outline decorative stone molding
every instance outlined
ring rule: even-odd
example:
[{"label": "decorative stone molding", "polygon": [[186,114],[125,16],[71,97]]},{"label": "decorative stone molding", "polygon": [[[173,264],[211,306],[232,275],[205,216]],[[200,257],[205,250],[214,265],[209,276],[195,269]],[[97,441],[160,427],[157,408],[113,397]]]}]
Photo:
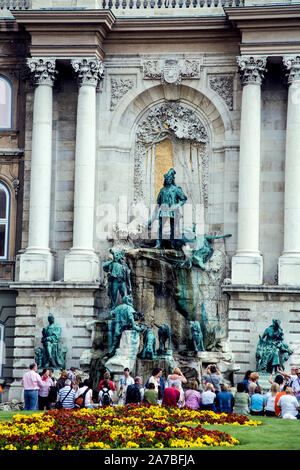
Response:
[{"label": "decorative stone molding", "polygon": [[234,79],[233,75],[210,75],[209,78],[209,84],[210,88],[218,94],[225,102],[230,110],[233,110],[233,89]]},{"label": "decorative stone molding", "polygon": [[17,198],[20,186],[20,182],[18,178],[15,178],[12,182],[13,190],[14,188],[15,197]]},{"label": "decorative stone molding", "polygon": [[296,81],[300,81],[300,56],[294,55],[290,55],[292,56],[287,56],[283,57],[283,64],[287,71],[288,79],[288,83],[290,84]]},{"label": "decorative stone molding", "polygon": [[117,106],[119,102],[128,91],[134,87],[135,83],[134,79],[133,78],[123,77],[117,77],[115,78],[111,78],[111,99],[110,110],[113,111]]},{"label": "decorative stone molding", "polygon": [[30,70],[33,82],[36,85],[48,85],[53,86],[55,78],[57,72],[55,69],[55,65],[56,61],[55,58],[35,57],[27,59],[27,65]]},{"label": "decorative stone molding", "polygon": [[144,168],[146,152],[152,146],[162,141],[167,137],[190,141],[195,145],[205,149],[201,154],[201,169],[203,178],[201,183],[205,206],[208,201],[208,154],[206,148],[208,141],[208,134],[202,122],[193,109],[189,107],[185,104],[176,102],[177,103],[163,103],[152,108],[145,119],[139,125],[137,129],[136,136],[135,158],[134,165],[134,200],[136,203],[144,200],[144,192],[142,183],[144,180]]},{"label": "decorative stone molding", "polygon": [[103,78],[104,74],[104,67],[103,62],[98,59],[86,58],[80,58],[76,59],[72,59],[71,64],[74,70],[77,75],[78,81],[79,86],[87,85],[96,87],[101,79]]},{"label": "decorative stone molding", "polygon": [[266,62],[267,58],[264,56],[241,56],[237,57],[237,61],[240,73],[241,80],[243,85],[252,84],[256,84],[261,85],[263,79],[266,71]]},{"label": "decorative stone molding", "polygon": [[164,84],[180,84],[182,80],[187,79],[200,79],[200,61],[195,59],[165,59],[167,60],[159,59],[151,59],[147,60],[143,63],[143,78],[153,80],[160,80]]}]

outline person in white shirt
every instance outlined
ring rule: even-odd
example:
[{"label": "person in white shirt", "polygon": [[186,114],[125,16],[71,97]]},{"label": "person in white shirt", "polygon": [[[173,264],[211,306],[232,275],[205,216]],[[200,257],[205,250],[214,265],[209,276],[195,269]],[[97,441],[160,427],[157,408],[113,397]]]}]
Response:
[{"label": "person in white shirt", "polygon": [[271,391],[266,394],[265,398],[266,398],[264,410],[265,410],[265,415],[270,417],[274,417],[276,416],[275,411],[275,401],[276,395],[280,392],[280,388],[279,384],[274,382],[271,386],[270,390]]},{"label": "person in white shirt", "polygon": [[119,396],[119,400],[118,405],[125,405],[126,394],[126,390],[129,385],[133,385],[134,384],[134,380],[130,375],[130,373],[129,368],[125,368],[124,371],[124,376],[120,378],[119,384],[119,388],[118,392]]},{"label": "person in white shirt", "polygon": [[205,386],[205,390],[202,394],[202,397],[201,410],[210,410],[215,411],[215,408],[214,403],[216,399],[216,395],[214,392],[214,388],[212,384],[208,382]]},{"label": "person in white shirt", "polygon": [[84,395],[84,402],[82,406],[82,407],[89,408],[93,408],[93,403],[92,399],[93,391],[91,385],[91,384],[88,379],[84,380],[83,385],[82,387],[78,388],[75,394],[75,402],[77,398],[83,395]]},{"label": "person in white shirt", "polygon": [[296,398],[293,394],[293,391],[291,387],[287,387],[286,390],[286,395],[282,395],[279,400],[277,406],[282,409],[281,410],[281,415],[283,419],[293,419],[300,418],[300,413],[299,415],[300,408],[299,404]]}]

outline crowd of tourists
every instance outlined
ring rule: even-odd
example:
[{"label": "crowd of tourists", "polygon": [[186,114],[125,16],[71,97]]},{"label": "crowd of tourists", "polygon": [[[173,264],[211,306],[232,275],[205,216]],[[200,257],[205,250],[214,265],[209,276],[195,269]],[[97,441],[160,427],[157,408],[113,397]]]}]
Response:
[{"label": "crowd of tourists", "polygon": [[59,379],[55,381],[52,368],[44,369],[41,374],[37,374],[37,364],[31,364],[28,372],[24,374],[22,381],[24,392],[25,410],[48,410],[54,407],[59,408],[71,409],[84,407],[93,408],[100,406],[109,406],[124,405],[132,403],[178,407],[188,407],[194,410],[210,410],[216,412],[228,413],[232,412],[242,415],[251,415],[287,418],[292,419],[300,419],[300,368],[292,367],[290,375],[282,370],[269,376],[270,388],[266,394],[259,384],[259,373],[247,370],[244,380],[237,384],[236,391],[232,391],[229,385],[224,382],[222,375],[215,364],[208,365],[202,376],[202,385],[195,380],[188,381],[179,368],[175,367],[164,381],[163,376],[163,369],[156,367],[144,385],[141,377],[132,377],[128,368],[124,369],[123,375],[115,384],[107,370],[98,384],[97,401],[90,380],[82,380],[81,376],[75,374],[75,368],[62,371]]}]

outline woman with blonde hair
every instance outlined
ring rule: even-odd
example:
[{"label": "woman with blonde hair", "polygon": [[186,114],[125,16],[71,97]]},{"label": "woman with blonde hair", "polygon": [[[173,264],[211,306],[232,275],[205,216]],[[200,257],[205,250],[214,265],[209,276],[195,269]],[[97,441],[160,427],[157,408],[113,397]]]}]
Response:
[{"label": "woman with blonde hair", "polygon": [[249,385],[248,386],[248,392],[250,397],[255,394],[256,387],[260,385],[258,384],[259,374],[256,372],[252,372],[249,377],[250,381]]},{"label": "woman with blonde hair", "polygon": [[200,409],[201,403],[201,395],[198,389],[198,382],[195,380],[190,382],[190,384],[189,388],[185,393],[185,406],[186,406],[194,410],[196,410]]},{"label": "woman with blonde hair", "polygon": [[184,400],[184,394],[183,390],[182,385],[183,384],[187,383],[187,380],[178,367],[175,367],[172,374],[168,375],[167,380],[167,386],[168,388],[172,387],[173,384],[176,384],[180,393],[180,397],[178,403],[178,407],[183,407],[185,403]]},{"label": "woman with blonde hair", "polygon": [[266,394],[265,399],[266,397],[265,408],[265,416],[274,417],[276,416],[275,409],[275,401],[276,395],[280,392],[280,388],[279,384],[274,382],[271,386],[270,390],[271,391]]},{"label": "woman with blonde hair", "polygon": [[202,394],[202,399],[201,410],[204,410],[217,411],[215,406],[216,396],[214,388],[212,384],[208,382],[205,386],[205,390]]}]

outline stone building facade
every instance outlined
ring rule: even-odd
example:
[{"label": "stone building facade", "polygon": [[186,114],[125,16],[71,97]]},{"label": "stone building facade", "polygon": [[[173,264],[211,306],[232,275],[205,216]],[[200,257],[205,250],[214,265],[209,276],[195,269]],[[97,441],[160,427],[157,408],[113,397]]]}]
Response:
[{"label": "stone building facade", "polygon": [[[0,326],[5,345],[5,358],[1,376],[10,386],[10,397],[20,396],[20,379],[40,344],[41,332],[51,311],[63,329],[62,342],[68,347],[67,366],[78,365],[82,353],[91,347],[91,332],[86,326],[102,314],[106,308],[101,265],[113,243],[106,227],[114,221],[131,222],[139,202],[148,208],[153,204],[164,172],[174,165],[177,175],[177,183],[186,190],[194,215],[197,204],[203,208],[205,232],[232,233],[225,246],[228,257],[227,280],[221,289],[228,300],[227,334],[229,346],[240,369],[237,380],[249,369],[255,369],[255,351],[259,336],[275,317],[281,320],[286,340],[294,351],[287,366],[300,364],[300,162],[300,49],[300,5],[291,0],[270,3],[260,0],[203,0],[169,2],[165,0],[1,0],[0,5],[0,266]],[[154,119],[161,123],[162,113],[169,113],[170,123],[167,137],[151,127]],[[124,215],[124,203],[132,212]],[[186,131],[189,122],[196,132]]]}]

